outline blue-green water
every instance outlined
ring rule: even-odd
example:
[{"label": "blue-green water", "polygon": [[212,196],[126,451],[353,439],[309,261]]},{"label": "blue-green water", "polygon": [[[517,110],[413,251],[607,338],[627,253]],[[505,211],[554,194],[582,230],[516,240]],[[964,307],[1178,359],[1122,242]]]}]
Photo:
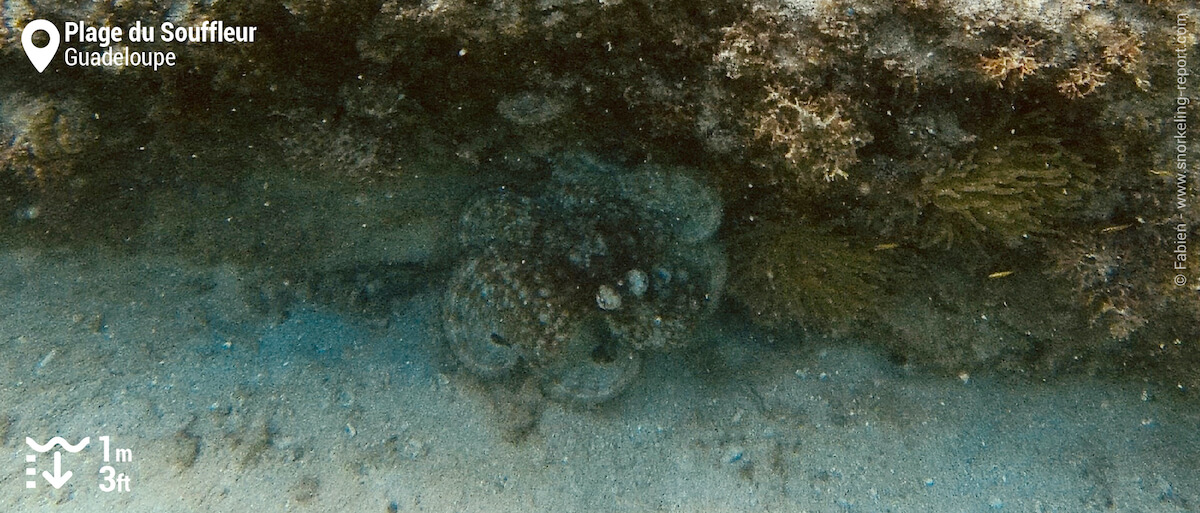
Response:
[{"label": "blue-green water", "polygon": [[[2,304],[4,437],[6,473],[0,498],[13,511],[307,510],[420,511],[1195,511],[1200,445],[1195,406],[1176,389],[1078,376],[1040,382],[992,377],[935,377],[900,368],[866,345],[765,333],[734,317],[722,316],[704,330],[702,352],[651,355],[639,382],[617,400],[584,408],[543,399],[535,386],[484,381],[461,369],[439,339],[437,294],[421,293],[406,299],[386,319],[371,319],[300,302],[283,318],[247,315],[237,293],[238,271],[183,264],[167,259],[9,251],[0,257],[2,282],[24,286],[5,288]],[[76,473],[62,489],[22,487],[26,435],[45,442],[51,435],[94,440],[92,446],[63,460]],[[102,492],[100,435],[132,451],[132,462],[108,462],[131,478],[131,492]]]}]

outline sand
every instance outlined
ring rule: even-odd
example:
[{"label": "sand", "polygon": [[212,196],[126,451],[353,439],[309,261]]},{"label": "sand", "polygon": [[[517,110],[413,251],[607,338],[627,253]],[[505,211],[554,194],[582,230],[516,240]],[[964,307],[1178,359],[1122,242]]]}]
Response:
[{"label": "sand", "polygon": [[[357,511],[498,512],[514,511],[1061,512],[1200,512],[1200,406],[1177,390],[1081,376],[1047,380],[1012,377],[936,377],[896,366],[873,348],[850,341],[764,333],[727,314],[715,320],[689,354],[656,355],[647,360],[642,380],[614,402],[587,409],[548,401],[518,377],[502,383],[484,383],[460,370],[439,339],[437,288],[412,290],[387,317],[349,314],[318,303],[295,302],[282,313],[252,313],[239,286],[247,271],[229,265],[207,267],[166,256],[117,255],[102,251],[6,249],[0,255],[0,466],[0,511]],[[91,442],[79,454],[61,453],[61,470],[74,473],[59,490],[39,475],[53,470],[52,452],[34,453],[25,437],[42,444],[54,436]],[[123,473],[130,489],[101,490]],[[109,437],[109,462],[100,437]]]}]

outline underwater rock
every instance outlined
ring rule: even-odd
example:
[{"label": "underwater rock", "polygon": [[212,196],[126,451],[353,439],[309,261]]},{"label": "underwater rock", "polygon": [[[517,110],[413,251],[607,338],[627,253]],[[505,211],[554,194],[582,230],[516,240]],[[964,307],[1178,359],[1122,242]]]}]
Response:
[{"label": "underwater rock", "polygon": [[[610,400],[630,385],[638,374],[642,351],[672,349],[688,345],[691,329],[712,311],[723,289],[727,272],[724,252],[711,238],[720,222],[720,205],[715,195],[691,178],[665,170],[626,170],[580,158],[570,160],[576,167],[563,170],[535,194],[523,195],[506,189],[484,195],[469,206],[462,216],[460,239],[468,256],[454,273],[444,299],[445,334],[454,353],[467,369],[485,379],[500,377],[524,360],[550,397],[589,404]],[[654,269],[653,279],[642,268]]]},{"label": "underwater rock", "polygon": [[528,126],[540,125],[555,120],[568,110],[569,105],[561,98],[530,92],[527,92],[502,99],[497,106],[497,112],[505,119],[517,125]]},{"label": "underwater rock", "polygon": [[[1192,286],[1163,288],[1161,266],[1146,248],[1167,248],[1179,213],[1166,198],[1172,177],[1163,107],[1174,103],[1177,49],[1195,47],[1196,35],[1174,36],[1197,16],[1195,2],[1012,2],[968,0],[880,2],[654,2],[458,2],[285,0],[281,2],[61,2],[8,0],[0,28],[0,53],[13,67],[0,88],[0,205],[13,222],[3,227],[5,240],[45,245],[84,241],[252,266],[337,297],[370,297],[350,275],[450,269],[445,226],[462,218],[461,241],[478,274],[459,268],[450,285],[459,291],[460,357],[485,375],[543,361],[576,324],[592,317],[635,352],[687,345],[687,330],[723,290],[723,259],[704,255],[722,218],[728,219],[733,277],[729,292],[765,323],[833,326],[874,319],[880,295],[920,293],[919,282],[901,277],[893,289],[879,283],[906,270],[890,260],[935,261],[947,250],[983,269],[1008,257],[1030,272],[1083,277],[1077,310],[1112,329],[1117,340],[1165,326],[1194,326],[1200,300]],[[20,41],[24,24],[38,18],[112,27],[217,21],[259,26],[263,39],[247,45],[174,45],[181,66],[152,71],[125,67],[74,68],[58,60],[44,75],[27,66]],[[459,201],[482,185],[528,181],[542,160],[570,148],[600,150],[623,159],[705,163],[703,174],[651,165],[626,168],[583,154],[559,158],[544,191],[511,191],[482,199],[462,215]],[[490,302],[495,291],[473,281],[511,291],[513,307],[499,310]],[[1190,349],[1177,362],[1146,365],[1200,369]],[[515,310],[533,308],[531,329],[514,327]],[[1194,340],[1196,331],[1179,330],[1156,338]],[[1137,356],[1164,352],[1146,334],[1149,351],[1128,349]],[[1113,351],[1115,368],[1128,373],[1124,351]],[[621,305],[595,301],[603,285]],[[503,163],[512,174],[495,173],[480,162]],[[1195,237],[1195,209],[1182,218]],[[563,319],[560,333],[545,324]]]},{"label": "underwater rock", "polygon": [[48,95],[34,97],[21,93],[6,95],[0,109],[0,169],[24,183],[39,186],[60,182],[75,173],[81,166],[78,158],[88,151],[95,151],[100,135],[83,111],[82,103],[76,99],[54,100]]}]

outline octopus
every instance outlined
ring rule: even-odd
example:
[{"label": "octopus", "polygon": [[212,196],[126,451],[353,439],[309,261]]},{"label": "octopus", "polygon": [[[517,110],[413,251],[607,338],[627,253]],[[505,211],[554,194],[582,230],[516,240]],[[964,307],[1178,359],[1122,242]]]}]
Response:
[{"label": "octopus", "polygon": [[461,216],[459,237],[465,258],[454,269],[443,299],[443,332],[452,352],[465,369],[484,380],[497,380],[525,368],[547,397],[564,402],[595,404],[614,399],[636,382],[645,352],[674,350],[689,345],[692,329],[715,309],[726,277],[725,254],[712,237],[720,223],[720,203],[711,191],[682,172],[651,167],[628,170],[600,163],[584,155],[562,159],[551,181],[530,191],[516,192],[509,188],[487,192],[472,202]]}]

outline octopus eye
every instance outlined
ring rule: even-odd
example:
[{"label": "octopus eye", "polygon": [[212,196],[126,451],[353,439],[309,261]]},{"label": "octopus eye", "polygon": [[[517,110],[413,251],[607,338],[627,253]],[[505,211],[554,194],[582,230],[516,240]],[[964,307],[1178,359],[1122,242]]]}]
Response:
[{"label": "octopus eye", "polygon": [[511,346],[511,343],[507,341],[504,337],[496,333],[492,333],[490,336],[492,342],[498,345],[507,347]]}]

